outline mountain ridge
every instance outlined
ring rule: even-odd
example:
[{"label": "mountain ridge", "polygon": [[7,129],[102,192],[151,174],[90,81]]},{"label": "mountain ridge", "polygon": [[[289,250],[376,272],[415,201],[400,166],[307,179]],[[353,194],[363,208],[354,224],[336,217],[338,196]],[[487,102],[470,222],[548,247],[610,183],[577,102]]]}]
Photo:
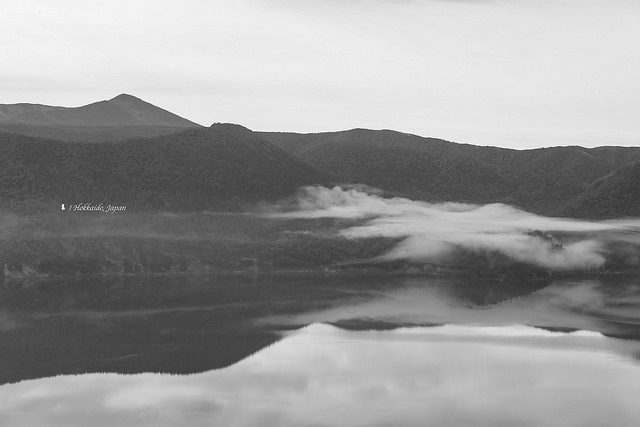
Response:
[{"label": "mountain ridge", "polygon": [[[640,160],[640,148],[607,146],[588,148],[577,146],[548,147],[524,150],[460,143],[386,129],[376,130],[361,128],[332,132],[303,133],[287,132],[255,132],[241,125],[230,123],[214,123],[208,129],[131,95],[121,94],[111,99],[73,108],[24,103],[0,105],[0,133],[0,141],[21,139],[9,134],[46,139],[44,146],[49,147],[53,140],[99,143],[93,149],[74,145],[68,155],[111,152],[100,143],[108,142],[125,151],[127,145],[139,146],[147,144],[150,151],[156,150],[155,144],[165,147],[173,144],[174,157],[158,153],[169,174],[190,172],[188,166],[174,164],[190,147],[178,143],[192,137],[182,131],[200,129],[204,140],[215,134],[224,141],[240,140],[237,153],[231,145],[222,144],[215,149],[226,150],[214,155],[207,144],[200,146],[211,167],[220,164],[236,166],[224,170],[232,176],[239,176],[244,167],[243,160],[252,166],[252,172],[241,179],[261,184],[260,172],[268,179],[272,172],[258,165],[260,156],[281,158],[283,167],[299,171],[305,168],[318,180],[301,180],[307,185],[328,183],[363,184],[382,189],[388,194],[433,202],[452,201],[480,204],[505,203],[542,215],[577,216],[591,218],[615,216],[616,211],[602,205],[619,205],[626,216],[640,216],[640,203],[624,205],[611,201],[611,193],[634,201],[638,191],[626,181],[635,182],[633,174],[621,172],[608,180],[602,191],[598,182],[626,165]],[[216,192],[232,183],[222,174],[208,176],[219,180]],[[248,197],[253,200],[257,194],[241,190],[234,198],[238,200]],[[140,205],[162,207],[167,204],[154,202]],[[195,156],[191,159],[198,164],[203,160]],[[27,138],[25,144],[38,144]],[[28,160],[26,153],[18,162]],[[619,193],[623,186],[629,194]],[[30,171],[31,176],[37,176],[37,171]],[[153,192],[164,194],[158,187]],[[164,182],[159,174],[157,182]],[[191,191],[187,186],[181,192]],[[28,155],[40,156],[35,152]]]},{"label": "mountain ridge", "polygon": [[0,104],[0,123],[18,123],[37,126],[141,126],[146,125],[184,127],[200,127],[200,125],[131,95],[121,94],[111,99],[100,101],[77,107],[65,107],[26,103],[12,104]]},{"label": "mountain ridge", "polygon": [[[456,201],[480,204],[502,202],[544,215],[563,215],[572,199],[586,191],[595,181],[628,163],[640,159],[640,148],[607,146],[590,149],[578,146],[551,147],[524,150],[456,143],[436,138],[429,138],[388,130],[369,130],[358,128],[346,131],[307,134],[264,132],[258,134],[290,154],[309,164],[314,168],[336,176],[346,182],[356,182],[388,190],[400,196],[429,201]],[[581,216],[590,217],[595,215],[586,205]],[[633,212],[640,217],[640,205]],[[581,213],[573,211],[574,216]]]}]

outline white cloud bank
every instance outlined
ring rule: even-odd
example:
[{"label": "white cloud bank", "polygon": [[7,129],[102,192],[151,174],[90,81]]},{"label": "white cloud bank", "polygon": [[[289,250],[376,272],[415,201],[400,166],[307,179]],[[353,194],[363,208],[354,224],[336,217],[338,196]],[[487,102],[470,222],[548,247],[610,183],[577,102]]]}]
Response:
[{"label": "white cloud bank", "polygon": [[[563,218],[550,218],[537,215],[503,204],[478,205],[458,203],[440,203],[436,204],[402,198],[386,198],[357,189],[314,187],[306,187],[301,191],[295,210],[272,215],[283,218],[334,218],[363,220],[362,224],[341,230],[340,234],[349,238],[386,237],[404,239],[379,260],[386,261],[403,259],[415,261],[439,262],[457,248],[480,252],[499,252],[515,260],[553,269],[563,270],[586,269],[600,266],[605,262],[606,242],[623,236],[628,242],[630,233],[637,233],[640,229],[640,220],[608,221],[587,221]],[[529,234],[536,230],[554,234],[571,235],[560,248],[548,239]]]}]

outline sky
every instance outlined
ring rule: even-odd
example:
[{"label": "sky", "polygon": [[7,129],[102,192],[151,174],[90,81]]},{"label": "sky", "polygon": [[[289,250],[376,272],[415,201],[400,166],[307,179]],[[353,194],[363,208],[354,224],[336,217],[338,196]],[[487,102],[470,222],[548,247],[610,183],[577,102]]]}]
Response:
[{"label": "sky", "polygon": [[235,122],[255,130],[307,132],[335,131],[355,128],[388,129],[480,145],[525,148],[560,145],[640,145],[640,2],[636,0],[121,0],[0,0],[0,103],[27,102],[74,107],[128,93],[204,125],[219,122]]}]

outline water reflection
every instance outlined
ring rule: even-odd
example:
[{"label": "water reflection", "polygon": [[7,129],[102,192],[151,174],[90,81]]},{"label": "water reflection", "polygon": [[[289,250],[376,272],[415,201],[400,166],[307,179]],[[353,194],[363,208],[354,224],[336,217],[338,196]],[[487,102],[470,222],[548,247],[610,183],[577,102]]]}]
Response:
[{"label": "water reflection", "polygon": [[427,425],[442,426],[577,426],[594,425],[637,426],[640,419],[637,397],[640,392],[640,367],[628,356],[640,350],[636,341],[609,338],[594,332],[563,333],[523,326],[478,327],[457,325],[437,327],[402,328],[391,331],[348,331],[324,324],[314,324],[288,334],[284,339],[228,368],[189,376],[150,374],[130,375],[98,374],[57,377],[0,386],[0,425],[95,426],[131,425],[142,426],[214,425],[237,426],[423,426]]},{"label": "water reflection", "polygon": [[325,309],[292,315],[267,317],[259,320],[265,324],[284,326],[289,325],[301,326],[315,322],[327,322],[349,328],[354,324],[356,329],[365,329],[381,325],[431,325],[461,323],[471,323],[487,325],[524,324],[558,330],[588,330],[601,332],[610,336],[640,339],[640,286],[635,277],[623,278],[568,280],[557,280],[550,284],[519,293],[510,283],[499,283],[487,288],[474,283],[452,286],[447,281],[437,286],[427,286],[420,280],[408,280],[405,287],[392,289],[379,293],[377,297]]},{"label": "water reflection", "polygon": [[618,277],[583,280],[566,279],[553,282],[475,282],[448,279],[387,277],[261,277],[256,278],[226,277],[128,278],[18,284],[0,287],[0,384],[55,375],[100,372],[135,373],[149,372],[189,374],[227,367],[277,341],[279,330],[299,328],[314,322],[331,323],[349,329],[390,329],[410,325],[472,324],[490,326],[525,324],[558,331],[587,330],[630,339],[640,339],[640,288],[637,277]]}]

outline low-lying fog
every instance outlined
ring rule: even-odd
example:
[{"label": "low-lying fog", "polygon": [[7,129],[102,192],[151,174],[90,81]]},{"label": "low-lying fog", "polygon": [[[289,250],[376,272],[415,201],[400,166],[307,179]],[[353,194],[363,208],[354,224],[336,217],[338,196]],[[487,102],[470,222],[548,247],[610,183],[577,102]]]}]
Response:
[{"label": "low-lying fog", "polygon": [[[283,211],[269,215],[276,218],[334,218],[363,220],[361,224],[342,229],[340,235],[355,239],[374,237],[403,238],[401,242],[378,259],[384,261],[403,259],[428,262],[441,262],[458,247],[477,252],[496,251],[516,260],[555,270],[589,269],[603,265],[611,242],[623,242],[640,247],[640,219],[626,219],[602,221],[591,221],[563,218],[551,218],[533,214],[504,204],[477,205],[458,203],[431,203],[401,198],[385,198],[357,188],[304,187],[293,206],[289,206]],[[562,235],[562,247],[553,237]],[[543,235],[534,231],[539,231],[549,234]],[[635,261],[640,263],[636,255]]]}]

